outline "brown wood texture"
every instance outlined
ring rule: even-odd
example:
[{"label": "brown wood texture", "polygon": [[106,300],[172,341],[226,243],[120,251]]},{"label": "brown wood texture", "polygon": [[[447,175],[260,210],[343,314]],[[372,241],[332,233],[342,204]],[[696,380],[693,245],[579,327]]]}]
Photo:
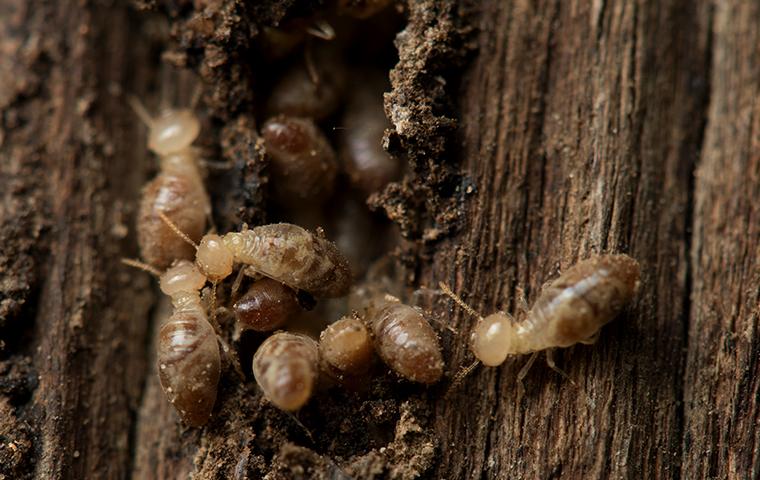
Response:
[{"label": "brown wood texture", "polygon": [[692,287],[684,397],[684,424],[682,478],[760,478],[760,120],[760,3],[738,2],[717,2],[714,10],[711,92],[703,150],[697,170],[694,191],[694,225],[691,243]]},{"label": "brown wood texture", "polygon": [[[401,58],[385,108],[395,126],[388,147],[411,161],[411,195],[391,189],[382,206],[405,230],[422,238],[410,249],[418,286],[446,281],[481,313],[515,309],[518,286],[532,303],[544,282],[593,252],[627,252],[642,263],[642,287],[634,304],[602,333],[597,345],[573,347],[554,355],[571,382],[538,361],[529,373],[520,399],[515,377],[527,358],[510,359],[500,368],[479,367],[458,386],[416,390],[401,385],[399,395],[377,400],[374,411],[315,406],[302,419],[317,434],[314,442],[288,417],[275,415],[249,384],[223,379],[218,418],[199,431],[182,427],[163,396],[153,366],[155,320],[166,314],[148,277],[124,270],[118,259],[138,254],[132,224],[140,191],[153,165],[145,146],[145,131],[117,91],[134,93],[154,105],[162,83],[159,55],[167,36],[149,14],[119,2],[0,1],[0,478],[256,478],[345,478],[338,468],[365,478],[489,478],[760,478],[760,3],[752,1],[658,0],[407,2],[408,33],[397,42]],[[263,215],[258,142],[252,121],[242,107],[251,95],[246,67],[241,67],[238,41],[255,31],[242,13],[223,25],[229,36],[206,49],[200,76],[219,85],[208,107],[220,119],[204,142],[224,144],[244,187],[216,186],[214,202],[224,226]],[[322,416],[389,415],[399,417],[377,443],[395,454],[373,447],[352,462],[331,453],[347,433]],[[449,374],[472,362],[466,335],[475,320],[443,298],[433,298],[428,305],[434,316],[460,333],[442,333]],[[461,22],[471,22],[473,51],[462,68],[447,69],[447,55],[459,66],[468,48],[449,39]],[[462,197],[445,192],[452,172],[461,172]],[[266,21],[276,23],[292,2],[282,1]],[[193,6],[167,1],[169,17]],[[229,12],[242,12],[241,2],[216,2]],[[173,91],[159,95],[170,102],[190,96]]]},{"label": "brown wood texture", "polygon": [[[511,360],[501,369],[481,369],[467,381],[456,398],[438,404],[437,425],[444,439],[468,439],[445,444],[439,472],[465,478],[506,475],[511,478],[678,478],[681,464],[683,372],[689,292],[688,275],[691,172],[699,156],[709,57],[706,12],[695,8],[694,2],[506,2],[482,15],[479,56],[465,78],[462,113],[463,162],[478,190],[469,207],[464,235],[434,259],[429,277],[449,280],[481,312],[513,308],[515,287],[526,288],[529,304],[536,298],[543,282],[592,252],[628,252],[641,263],[642,279],[637,301],[624,316],[605,328],[595,347],[580,346],[561,352],[559,364],[578,387],[538,363],[526,379],[526,395],[518,404],[515,376],[527,358]],[[465,343],[453,342],[451,357],[466,363]],[[474,321],[455,308],[458,325],[465,331]],[[461,262],[454,268],[444,260],[454,253]]]}]

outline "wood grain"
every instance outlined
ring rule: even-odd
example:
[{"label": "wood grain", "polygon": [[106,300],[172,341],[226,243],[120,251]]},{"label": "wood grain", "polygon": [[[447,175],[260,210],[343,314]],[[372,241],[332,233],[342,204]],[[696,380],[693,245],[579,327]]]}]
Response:
[{"label": "wood grain", "polygon": [[[682,382],[689,287],[687,279],[691,172],[697,159],[702,127],[701,111],[706,102],[707,40],[704,11],[695,9],[693,2],[515,2],[489,3],[482,12],[479,56],[465,78],[462,95],[463,164],[479,190],[470,204],[463,235],[438,252],[422,283],[445,279],[482,313],[514,308],[515,286],[526,288],[529,302],[536,298],[542,284],[591,252],[627,252],[641,262],[643,277],[638,299],[625,315],[604,329],[597,345],[563,350],[560,365],[579,386],[575,387],[539,363],[526,378],[526,396],[518,403],[515,376],[527,358],[510,359],[502,369],[480,368],[453,397],[437,402],[437,429],[444,440],[437,475],[453,478],[676,478],[680,475]],[[455,338],[450,346],[454,365],[470,362],[465,340]],[[453,308],[456,328],[467,332],[474,319]]]},{"label": "wood grain", "polygon": [[685,430],[683,439],[682,478],[760,478],[760,99],[760,30],[760,6],[755,2],[728,1],[715,3],[711,79],[712,94],[708,111],[704,146],[696,174],[691,260],[693,275],[684,397]]},{"label": "wood grain", "polygon": [[[413,240],[404,259],[419,287],[446,281],[481,313],[516,309],[518,286],[532,303],[545,281],[594,252],[627,252],[641,262],[643,277],[638,298],[622,317],[603,329],[599,343],[556,352],[572,383],[537,361],[526,378],[522,399],[515,378],[527,358],[510,359],[502,368],[478,368],[459,385],[419,389],[387,379],[378,381],[379,397],[361,400],[343,394],[313,403],[295,420],[272,409],[248,380],[226,369],[215,417],[205,429],[185,429],[163,397],[152,363],[154,329],[164,315],[150,278],[124,270],[118,259],[138,253],[131,225],[140,190],[155,165],[144,147],[146,133],[115,88],[141,96],[151,108],[161,99],[173,102],[189,97],[159,65],[168,30],[179,31],[179,48],[170,55],[220,87],[207,93],[202,143],[222,151],[235,167],[209,182],[222,228],[265,218],[266,168],[250,103],[255,93],[249,81],[261,70],[246,64],[259,18],[274,25],[289,11],[306,12],[305,2],[285,0],[247,6],[246,2],[142,2],[158,12],[138,12],[118,2],[0,1],[0,415],[0,478],[346,478],[349,471],[359,478],[760,478],[760,61],[760,4],[739,0],[570,0],[406,1],[408,29],[395,45],[401,50],[385,108],[395,128],[388,136],[389,149],[412,163],[406,183],[376,200]],[[433,317],[457,331],[441,329],[449,376],[472,361],[466,337],[475,320],[444,298],[430,300]],[[460,69],[470,46],[456,35],[470,21],[474,52]]]}]

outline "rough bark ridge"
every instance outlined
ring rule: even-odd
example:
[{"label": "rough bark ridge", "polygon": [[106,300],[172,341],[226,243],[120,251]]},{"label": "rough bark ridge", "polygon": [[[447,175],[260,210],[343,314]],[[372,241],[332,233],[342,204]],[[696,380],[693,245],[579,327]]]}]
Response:
[{"label": "rough bark ridge", "polygon": [[[544,282],[591,252],[626,251],[642,262],[642,291],[626,314],[604,329],[597,345],[561,351],[557,361],[577,386],[537,362],[525,380],[525,395],[518,399],[515,377],[526,359],[509,360],[502,368],[480,368],[448,392],[449,382],[424,390],[378,374],[365,397],[332,391],[300,412],[297,421],[269,407],[251,381],[226,367],[213,420],[203,429],[184,429],[162,395],[152,364],[154,319],[166,315],[149,278],[124,269],[117,260],[137,254],[132,224],[140,189],[155,167],[145,148],[145,132],[118,91],[136,93],[151,107],[161,101],[189,100],[191,88],[162,73],[160,58],[193,69],[204,80],[202,144],[234,165],[210,180],[219,229],[265,219],[266,167],[253,116],[258,66],[248,60],[260,28],[309,11],[308,1],[145,1],[151,12],[138,12],[118,3],[0,1],[0,473],[2,478],[349,478],[760,478],[760,327],[760,101],[760,6],[739,0],[537,1],[406,1],[407,25],[395,43],[400,53],[385,107],[394,128],[386,136],[386,148],[410,162],[408,177],[371,200],[397,222],[409,240],[402,256],[417,286],[446,281],[479,311],[513,310],[516,287],[523,287],[532,303]],[[450,375],[472,360],[465,337],[474,321],[445,299],[433,297],[428,305],[436,319],[460,332],[441,331]],[[164,23],[168,17],[174,42],[168,43]]]}]

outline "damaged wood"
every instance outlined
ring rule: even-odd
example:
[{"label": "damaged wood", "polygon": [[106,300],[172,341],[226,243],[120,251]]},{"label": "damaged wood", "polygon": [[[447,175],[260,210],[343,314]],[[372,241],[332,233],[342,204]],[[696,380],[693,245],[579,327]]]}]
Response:
[{"label": "damaged wood", "polygon": [[[128,107],[123,94],[136,94],[151,106],[190,98],[192,88],[166,75],[170,64],[190,68],[203,83],[201,145],[229,167],[210,174],[208,183],[220,232],[266,221],[268,179],[265,153],[257,132],[259,89],[267,63],[256,64],[255,40],[263,28],[313,13],[314,5],[296,0],[191,2],[154,0],[127,6],[117,2],[49,2],[6,0],[0,10],[0,478],[392,478],[752,478],[760,475],[758,413],[759,191],[758,55],[760,8],[742,1],[454,1],[412,0],[395,5],[404,17],[384,108],[391,123],[384,146],[410,166],[404,178],[370,199],[370,204],[393,220],[407,239],[396,253],[406,268],[407,293],[445,281],[481,313],[515,309],[518,286],[533,303],[543,285],[578,260],[597,252],[627,252],[642,264],[642,287],[625,314],[603,329],[598,344],[561,350],[556,356],[572,383],[537,361],[525,379],[525,395],[518,400],[516,376],[527,358],[510,359],[500,368],[479,367],[458,385],[450,379],[473,360],[466,341],[474,321],[445,298],[419,291],[443,342],[448,377],[431,389],[398,381],[378,366],[364,395],[337,390],[324,392],[293,417],[272,408],[258,390],[246,364],[244,379],[225,364],[212,420],[201,430],[184,427],[162,393],[154,367],[154,331],[166,312],[149,277],[120,266],[120,258],[137,256],[133,224],[141,187],[157,168],[145,145],[145,130]],[[250,334],[233,341],[246,363],[263,337]],[[232,339],[232,319],[220,317],[221,332]]]}]

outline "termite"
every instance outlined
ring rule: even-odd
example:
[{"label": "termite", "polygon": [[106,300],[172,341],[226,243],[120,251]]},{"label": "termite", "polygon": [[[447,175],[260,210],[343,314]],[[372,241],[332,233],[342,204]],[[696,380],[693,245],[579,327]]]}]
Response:
[{"label": "termite", "polygon": [[415,382],[427,384],[436,383],[442,375],[444,366],[439,339],[428,321],[419,309],[404,304],[394,297],[388,295],[371,300],[367,306],[365,319],[373,333],[376,350],[383,361],[403,378]]},{"label": "termite", "polygon": [[331,377],[341,383],[349,382],[359,376],[366,373],[371,366],[374,352],[371,335],[361,320],[352,316],[346,316],[330,325],[320,334],[319,348],[322,371],[326,373]]},{"label": "termite", "polygon": [[240,328],[262,332],[272,331],[280,327],[293,317],[302,311],[296,292],[279,282],[268,278],[263,278],[252,283],[247,292],[234,303],[233,309]]},{"label": "termite", "polygon": [[557,347],[564,348],[580,343],[592,344],[597,340],[601,327],[615,318],[632,299],[639,286],[640,270],[638,262],[627,255],[599,255],[577,263],[553,281],[545,286],[531,309],[524,306],[516,321],[509,313],[499,312],[483,317],[448,288],[444,283],[440,283],[441,289],[459,305],[479,320],[472,331],[470,346],[475,357],[486,366],[499,366],[511,355],[534,354],[518,375],[518,381],[523,379],[538,352],[546,350],[548,366],[565,375],[554,364],[550,349]]},{"label": "termite", "polygon": [[235,263],[242,264],[253,273],[262,275],[280,282],[295,290],[302,290],[316,297],[338,297],[347,294],[351,284],[351,274],[348,262],[333,243],[296,225],[285,223],[264,225],[222,235],[208,234],[203,237],[200,244],[196,244],[164,215],[159,215],[176,234],[196,247],[196,264],[201,272],[214,284],[231,275]]},{"label": "termite", "polygon": [[280,332],[269,337],[263,342],[254,355],[252,365],[254,376],[265,395],[275,406],[282,410],[290,412],[300,409],[310,398],[318,377],[318,362],[319,356],[317,343],[312,339],[304,335],[284,332]]},{"label": "termite", "polygon": [[322,202],[332,191],[338,168],[335,152],[326,137],[310,119],[279,115],[268,120],[262,127],[261,132],[269,158],[275,196],[281,205],[298,207],[311,202]]},{"label": "termite", "polygon": [[160,328],[157,353],[158,370],[160,382],[169,401],[175,408],[184,422],[191,426],[202,426],[208,421],[215,402],[221,367],[220,354],[215,330],[208,320],[205,307],[202,303],[199,292],[206,282],[205,278],[192,263],[185,259],[177,262],[164,273],[160,275],[160,287],[163,293],[171,297],[174,310],[169,318]]},{"label": "termite", "polygon": [[382,95],[384,84],[377,76],[366,75],[367,79],[360,78],[357,86],[352,92],[342,121],[346,128],[342,130],[341,140],[340,159],[352,185],[367,195],[380,190],[388,183],[397,179],[401,171],[401,165],[398,159],[389,155],[382,146],[383,134],[389,123],[384,112]]},{"label": "termite", "polygon": [[345,82],[345,69],[342,64],[336,61],[337,53],[331,50],[322,49],[315,52],[315,57],[308,56],[305,65],[296,65],[283,74],[270,94],[267,106],[267,111],[270,115],[283,114],[291,116],[311,118],[318,121],[324,119],[333,113],[339,105]]},{"label": "termite", "polygon": [[137,225],[138,241],[142,256],[149,264],[165,269],[174,259],[191,259],[194,251],[173,233],[157,214],[162,213],[172,220],[187,236],[195,241],[199,240],[204,233],[206,220],[210,215],[210,201],[204,186],[197,152],[191,145],[200,133],[200,121],[190,109],[167,109],[156,117],[152,117],[138,100],[132,96],[130,102],[134,110],[149,129],[148,148],[160,157],[160,173],[144,187],[140,204]]}]

